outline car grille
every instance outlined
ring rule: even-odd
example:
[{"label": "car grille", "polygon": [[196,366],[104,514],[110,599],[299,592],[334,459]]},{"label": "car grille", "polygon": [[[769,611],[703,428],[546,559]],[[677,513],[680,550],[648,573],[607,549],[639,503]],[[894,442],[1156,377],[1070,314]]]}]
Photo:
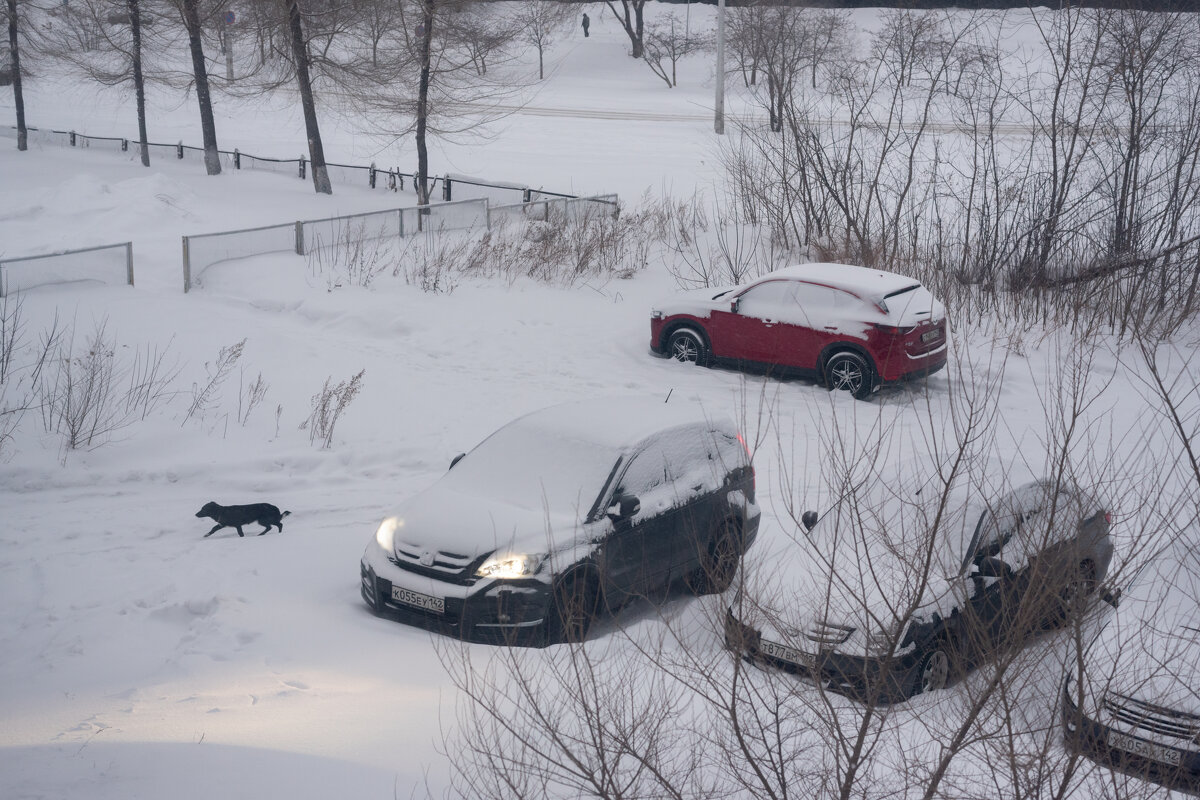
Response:
[{"label": "car grille", "polygon": [[1104,699],[1104,708],[1116,719],[1134,727],[1172,738],[1194,741],[1200,733],[1200,717],[1190,714],[1171,710],[1108,691]]},{"label": "car grille", "polygon": [[407,571],[462,585],[472,585],[479,579],[474,574],[483,557],[466,555],[443,551],[430,552],[414,545],[398,541],[389,559],[394,565]]},{"label": "car grille", "polygon": [[831,646],[843,643],[848,639],[855,629],[851,627],[835,624],[824,621],[818,621],[809,628],[804,634],[805,638],[822,646]]}]

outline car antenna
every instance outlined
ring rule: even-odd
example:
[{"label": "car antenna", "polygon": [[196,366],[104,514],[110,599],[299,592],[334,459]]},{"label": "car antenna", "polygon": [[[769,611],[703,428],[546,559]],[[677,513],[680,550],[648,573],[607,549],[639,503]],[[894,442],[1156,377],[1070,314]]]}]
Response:
[{"label": "car antenna", "polygon": [[668,394],[664,400],[664,404],[665,404],[669,401],[670,397],[673,392],[673,386],[668,392]]}]

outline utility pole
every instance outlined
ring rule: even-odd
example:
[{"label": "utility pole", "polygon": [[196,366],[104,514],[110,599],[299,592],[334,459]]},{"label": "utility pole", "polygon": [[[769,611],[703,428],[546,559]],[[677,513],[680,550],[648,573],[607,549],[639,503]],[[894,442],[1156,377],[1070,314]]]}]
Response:
[{"label": "utility pole", "polygon": [[714,109],[714,130],[717,135],[724,135],[724,105],[725,71],[724,59],[725,55],[725,0],[719,0],[718,5],[717,48],[716,77],[716,89]]}]

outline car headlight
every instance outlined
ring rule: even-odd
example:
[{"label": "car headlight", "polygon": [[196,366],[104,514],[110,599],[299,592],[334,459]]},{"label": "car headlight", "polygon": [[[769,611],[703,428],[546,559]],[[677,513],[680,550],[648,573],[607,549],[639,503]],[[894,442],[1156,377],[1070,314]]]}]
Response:
[{"label": "car headlight", "polygon": [[541,557],[536,555],[518,554],[504,554],[491,556],[477,569],[476,576],[485,578],[508,579],[524,577],[536,573],[541,564]]},{"label": "car headlight", "polygon": [[394,535],[396,530],[402,526],[402,522],[396,517],[389,517],[382,521],[376,532],[376,540],[380,547],[389,553],[394,550]]}]

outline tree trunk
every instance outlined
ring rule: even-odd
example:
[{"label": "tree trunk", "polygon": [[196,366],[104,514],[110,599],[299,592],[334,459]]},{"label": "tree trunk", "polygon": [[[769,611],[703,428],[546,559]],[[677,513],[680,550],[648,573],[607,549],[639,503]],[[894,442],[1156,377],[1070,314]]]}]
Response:
[{"label": "tree trunk", "polygon": [[606,0],[606,4],[625,30],[630,39],[633,58],[642,58],[644,53],[644,29],[643,10],[646,0],[621,0],[622,12],[618,12],[610,0]]},{"label": "tree trunk", "polygon": [[299,0],[288,0],[288,18],[291,34],[291,47],[302,104],[308,142],[314,188],[317,193],[332,194],[315,107],[310,75],[308,51],[303,29]]},{"label": "tree trunk", "polygon": [[150,167],[146,115],[144,77],[142,67],[142,52],[140,6],[140,0],[127,0],[132,38],[132,67],[135,90],[138,122],[140,158],[143,166]]},{"label": "tree trunk", "polygon": [[11,59],[11,64],[18,136],[18,151],[27,151],[28,140],[24,109],[21,72],[19,56],[17,0],[7,0],[8,24],[8,30]]},{"label": "tree trunk", "polygon": [[182,0],[182,10],[185,26],[188,32],[194,72],[197,98],[200,110],[205,165],[208,175],[218,175],[221,171],[221,167],[211,103],[210,90],[201,37],[201,26],[198,8],[198,0]]},{"label": "tree trunk", "polygon": [[419,55],[421,67],[418,90],[415,133],[418,157],[418,167],[416,181],[418,204],[424,205],[429,202],[428,157],[426,138],[431,67],[431,54],[435,4],[436,0],[422,0],[423,18],[423,32],[419,45]]}]

